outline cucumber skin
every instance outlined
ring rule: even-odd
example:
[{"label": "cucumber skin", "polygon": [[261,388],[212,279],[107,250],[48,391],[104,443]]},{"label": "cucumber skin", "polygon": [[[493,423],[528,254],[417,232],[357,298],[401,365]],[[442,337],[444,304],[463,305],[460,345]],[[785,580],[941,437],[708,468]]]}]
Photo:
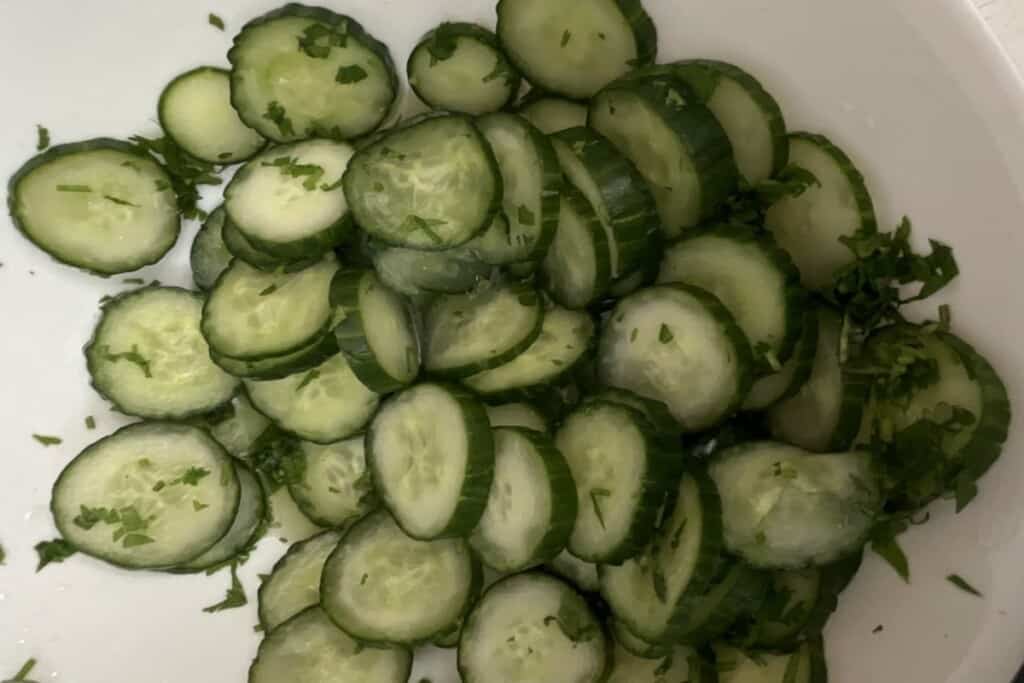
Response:
[{"label": "cucumber skin", "polygon": [[[375,279],[378,287],[387,288],[372,270],[355,271],[339,269],[332,282],[330,293],[332,306],[344,308],[346,315],[345,319],[335,327],[333,331],[339,349],[345,356],[354,374],[368,389],[379,394],[391,393],[415,382],[415,377],[407,383],[391,377],[377,361],[375,354],[369,345],[362,316],[360,300],[360,290],[364,278],[371,277]],[[408,324],[413,327],[411,317]]]},{"label": "cucumber skin", "polygon": [[11,177],[8,183],[8,196],[7,201],[8,211],[14,225],[25,238],[57,262],[104,278],[140,269],[158,262],[172,249],[180,234],[181,221],[179,217],[173,238],[161,252],[129,268],[105,271],[83,266],[49,251],[30,235],[21,217],[18,198],[18,186],[25,177],[35,170],[66,155],[97,150],[110,150],[132,155],[155,165],[164,171],[167,187],[171,188],[171,179],[164,165],[148,154],[129,142],[110,138],[93,138],[84,141],[53,146],[26,161]]},{"label": "cucumber skin", "polygon": [[[477,526],[485,510],[494,476],[494,441],[485,407],[470,393],[458,385],[433,383],[444,390],[459,403],[468,435],[467,448],[466,474],[459,496],[459,501],[446,527],[434,536],[426,539],[409,532],[396,516],[395,521],[404,532],[412,538],[425,541],[445,538],[468,537]],[[374,465],[375,455],[373,447],[375,430],[379,427],[376,416],[370,423],[366,432],[365,453],[367,468],[372,474],[375,487],[385,506],[390,510],[384,487],[380,484],[377,469]],[[378,410],[377,418],[383,413],[388,403],[402,394],[397,394],[383,402]]]},{"label": "cucumber skin", "polygon": [[[271,576],[297,554],[302,551],[303,547],[307,544],[313,542],[331,534],[337,534],[339,544],[343,534],[342,530],[335,529],[327,529],[303,541],[291,545],[284,555],[279,558],[268,573],[267,576]],[[263,580],[260,584],[257,594],[258,612],[259,622],[265,633],[269,632],[268,623],[263,609],[264,601],[263,597],[264,591],[267,581]],[[316,607],[319,605],[314,605],[310,607]]]},{"label": "cucumber skin", "polygon": [[[246,108],[239,103],[236,94],[235,80],[233,75],[236,64],[238,46],[245,34],[246,30],[281,18],[292,17],[306,18],[333,26],[345,21],[347,25],[347,33],[381,59],[387,70],[392,93],[392,101],[389,109],[393,109],[398,101],[399,85],[396,69],[387,46],[368,33],[359,22],[346,15],[341,15],[322,7],[309,6],[298,3],[290,3],[248,21],[234,38],[233,43],[227,54],[227,58],[232,67],[231,102],[239,116],[246,124],[275,143],[290,143],[313,137],[322,137],[346,142],[336,129],[326,129],[315,126],[313,130],[308,130],[289,138],[278,135],[268,135],[259,128],[261,112],[255,120],[246,120],[247,114]],[[389,118],[390,110],[382,118],[377,127]]]}]

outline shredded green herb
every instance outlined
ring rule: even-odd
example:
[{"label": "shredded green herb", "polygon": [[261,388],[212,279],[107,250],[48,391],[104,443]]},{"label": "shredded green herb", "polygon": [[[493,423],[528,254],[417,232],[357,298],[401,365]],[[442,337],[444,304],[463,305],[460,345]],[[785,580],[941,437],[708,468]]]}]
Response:
[{"label": "shredded green herb", "polygon": [[141,206],[132,202],[110,195],[103,195],[104,199],[121,206],[128,206],[138,208]]},{"label": "shredded green herb", "polygon": [[42,445],[47,447],[56,445],[60,445],[63,441],[60,437],[37,434],[32,434],[32,438]]},{"label": "shredded green herb", "polygon": [[305,164],[299,163],[297,158],[284,156],[275,158],[272,162],[262,162],[262,166],[269,167],[277,167],[284,176],[295,178],[306,178],[303,182],[303,187],[309,191],[315,190],[324,174],[324,169],[316,164]]},{"label": "shredded green herb", "polygon": [[36,151],[42,151],[48,148],[51,143],[50,138],[50,134],[47,128],[38,124],[36,125],[37,133],[37,138]]},{"label": "shredded green herb", "polygon": [[208,23],[219,30],[224,31],[225,29],[225,24],[222,18],[217,15],[213,13],[209,13],[208,18]]},{"label": "shredded green herb", "polygon": [[207,213],[197,207],[200,200],[199,187],[205,185],[219,185],[223,181],[217,176],[214,165],[199,160],[189,155],[180,147],[167,137],[149,138],[142,136],[133,136],[130,140],[139,149],[161,165],[169,176],[169,183],[163,179],[155,180],[157,191],[172,189],[175,195],[178,212],[186,219],[206,219]]},{"label": "shredded green herb", "polygon": [[276,125],[280,134],[285,137],[292,137],[296,135],[293,125],[284,108],[276,99],[268,104],[267,109],[262,118],[270,121]]},{"label": "shredded green herb", "polygon": [[368,77],[368,74],[364,68],[356,64],[339,67],[335,77],[335,81],[340,84],[351,84],[360,82]]},{"label": "shredded green herb", "polygon": [[590,490],[590,498],[594,512],[597,517],[602,529],[606,528],[600,501],[599,498],[611,497],[611,491],[605,488],[594,488]]},{"label": "shredded green herb", "polygon": [[535,214],[524,205],[520,205],[518,208],[517,213],[518,222],[522,225],[529,226],[534,226],[536,223],[536,219]]},{"label": "shredded green herb", "polygon": [[430,66],[433,67],[439,62],[444,61],[453,56],[457,48],[456,36],[450,23],[443,23],[434,31],[427,46],[428,53],[430,54]]},{"label": "shredded green herb", "polygon": [[137,345],[133,345],[131,351],[126,352],[112,353],[109,347],[105,345],[100,347],[99,351],[103,359],[115,363],[119,362],[123,360],[137,365],[142,371],[146,378],[152,378],[151,370],[149,362],[139,351]]},{"label": "shredded green herb", "polygon": [[570,42],[572,35],[569,30],[565,30],[562,35],[560,42],[560,47],[564,47]]},{"label": "shredded green herb", "polygon": [[674,339],[674,335],[668,325],[662,324],[660,328],[659,335],[659,343],[666,344],[670,342]]},{"label": "shredded green herb", "polygon": [[27,678],[38,662],[33,658],[31,658],[25,662],[13,678],[2,682],[3,683],[36,683],[32,681]]},{"label": "shredded green herb", "polygon": [[241,607],[248,604],[247,596],[241,583],[237,575],[238,562],[234,562],[230,565],[231,569],[231,584],[227,590],[224,600],[214,605],[204,608],[202,612],[213,613]]},{"label": "shredded green herb", "polygon": [[38,555],[37,573],[51,563],[59,563],[76,554],[76,550],[72,545],[62,538],[59,538],[48,541],[43,541],[36,544],[34,548]]},{"label": "shredded green herb", "polygon": [[946,577],[949,582],[961,590],[977,597],[984,597],[982,593],[975,588],[959,575],[955,574],[952,574]]},{"label": "shredded green herb", "polygon": [[86,185],[64,184],[58,184],[56,187],[57,191],[62,192],[87,193],[92,192],[92,188]]},{"label": "shredded green herb", "polygon": [[332,47],[344,48],[347,44],[348,36],[348,27],[347,20],[343,19],[337,23],[329,25],[325,23],[315,23],[304,29],[302,37],[298,38],[298,48],[308,56],[315,59],[326,59],[329,55]]}]

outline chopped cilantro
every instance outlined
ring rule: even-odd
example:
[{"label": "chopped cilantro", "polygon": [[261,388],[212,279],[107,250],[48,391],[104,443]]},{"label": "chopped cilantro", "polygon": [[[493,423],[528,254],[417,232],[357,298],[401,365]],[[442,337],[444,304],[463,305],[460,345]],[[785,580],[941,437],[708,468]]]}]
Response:
[{"label": "chopped cilantro", "polygon": [[296,388],[295,391],[297,392],[301,390],[314,381],[320,377],[320,373],[319,369],[314,369],[309,371]]},{"label": "chopped cilantro", "polygon": [[523,225],[532,226],[537,222],[534,214],[529,208],[524,205],[520,205],[517,211],[518,222]]},{"label": "chopped cilantro", "polygon": [[218,185],[223,182],[216,174],[214,165],[196,159],[188,154],[179,146],[167,137],[153,139],[134,135],[130,140],[138,149],[160,164],[170,177],[170,182],[160,179],[154,180],[157,191],[173,190],[179,214],[186,219],[205,219],[207,213],[197,207],[200,197],[198,187],[204,185]]},{"label": "chopped cilantro", "polygon": [[638,328],[633,328],[630,335],[630,343],[635,342],[638,336],[638,332],[639,332]]},{"label": "chopped cilantro", "polygon": [[6,564],[5,563],[6,557],[6,553],[2,545],[0,545],[0,565]]},{"label": "chopped cilantro", "polygon": [[250,452],[250,464],[263,475],[271,494],[282,486],[301,482],[305,473],[305,458],[295,439],[275,428],[270,428],[259,437]]},{"label": "chopped cilantro", "polygon": [[337,23],[330,25],[323,23],[315,23],[304,29],[302,37],[298,38],[298,48],[308,56],[315,59],[326,59],[329,55],[332,47],[344,48],[347,44],[348,36],[348,29],[347,20],[343,19]]},{"label": "chopped cilantro", "polygon": [[457,48],[456,36],[451,24],[446,22],[441,24],[433,33],[427,46],[428,53],[430,54],[430,66],[433,67],[439,62],[447,60],[454,55]]},{"label": "chopped cilantro", "polygon": [[263,297],[268,296],[272,294],[278,290],[278,284],[272,284],[267,287],[259,292],[258,296]]},{"label": "chopped cilantro", "polygon": [[874,528],[871,534],[871,546],[873,551],[887,561],[890,565],[905,582],[910,583],[910,571],[908,559],[897,541],[898,535],[904,532],[909,526],[906,520],[900,516],[883,521]]},{"label": "chopped cilantro", "polygon": [[50,135],[48,129],[41,125],[37,124],[37,143],[36,147],[37,151],[42,151],[46,149],[50,146]]},{"label": "chopped cilantro", "polygon": [[977,597],[983,597],[983,594],[975,588],[959,575],[955,574],[951,574],[945,578],[952,584],[961,590]]},{"label": "chopped cilantro", "polygon": [[662,324],[660,328],[659,335],[659,343],[666,344],[670,342],[674,339],[674,335],[668,325]]},{"label": "chopped cilantro", "polygon": [[64,192],[87,193],[92,192],[92,188],[86,185],[64,184],[58,184],[56,187],[57,191]]},{"label": "chopped cilantro", "polygon": [[884,625],[880,624],[879,623],[872,631],[873,634],[881,633],[884,629]]},{"label": "chopped cilantro", "polygon": [[272,162],[262,162],[262,166],[269,167],[277,167],[283,175],[294,178],[306,178],[303,182],[303,186],[306,190],[311,191],[316,189],[324,173],[324,169],[316,164],[303,164],[299,163],[297,158],[283,156],[275,158]]},{"label": "chopped cilantro", "polygon": [[237,562],[231,563],[231,584],[226,593],[225,598],[221,602],[203,609],[203,612],[210,613],[214,613],[230,609],[241,607],[247,604],[248,602],[244,589],[237,575]]},{"label": "chopped cilantro", "polygon": [[149,362],[145,357],[140,354],[137,345],[133,345],[131,351],[116,353],[112,353],[109,347],[105,345],[100,347],[99,351],[103,359],[115,363],[124,360],[137,365],[142,371],[146,378],[152,378],[151,370]]},{"label": "chopped cilantro", "polygon": [[142,285],[145,281],[141,278],[126,278],[121,281],[126,284],[138,285]]},{"label": "chopped cilantro", "polygon": [[139,208],[140,205],[131,202],[111,195],[103,195],[104,199],[106,199],[118,205],[125,206],[129,206]]},{"label": "chopped cilantro", "polygon": [[61,444],[62,440],[60,437],[36,434],[32,434],[32,438],[42,445],[47,447]]},{"label": "chopped cilantro", "polygon": [[183,475],[171,483],[173,484],[178,483],[191,486],[197,486],[201,480],[210,474],[210,471],[204,468],[192,466],[187,469]]},{"label": "chopped cilantro", "polygon": [[209,505],[197,500],[193,500],[193,507],[196,512],[200,511],[209,507]]},{"label": "chopped cilantro", "polygon": [[13,678],[1,683],[35,683],[34,681],[30,681],[27,677],[34,668],[37,662],[34,658],[31,658],[25,662]]},{"label": "chopped cilantro", "polygon": [[606,528],[600,501],[599,498],[611,497],[611,491],[605,488],[594,488],[590,490],[590,498],[594,512],[597,517],[602,529]]},{"label": "chopped cilantro", "polygon": [[572,35],[569,30],[565,30],[561,37],[560,43],[560,47],[564,47],[570,42]]},{"label": "chopped cilantro", "polygon": [[336,82],[342,84],[350,84],[357,83],[367,78],[368,74],[364,68],[356,64],[339,67],[335,77]]},{"label": "chopped cilantro", "polygon": [[276,125],[281,136],[286,137],[292,137],[296,134],[292,123],[290,119],[286,114],[286,110],[276,100],[269,103],[266,111],[262,117],[272,122]]},{"label": "chopped cilantro", "polygon": [[36,572],[40,571],[48,565],[52,563],[60,563],[77,553],[75,548],[64,539],[59,538],[49,541],[44,541],[37,543],[34,547],[38,555],[38,561]]},{"label": "chopped cilantro", "polygon": [[209,13],[208,18],[208,23],[219,30],[224,31],[225,29],[225,24],[222,18],[217,15],[213,13]]}]

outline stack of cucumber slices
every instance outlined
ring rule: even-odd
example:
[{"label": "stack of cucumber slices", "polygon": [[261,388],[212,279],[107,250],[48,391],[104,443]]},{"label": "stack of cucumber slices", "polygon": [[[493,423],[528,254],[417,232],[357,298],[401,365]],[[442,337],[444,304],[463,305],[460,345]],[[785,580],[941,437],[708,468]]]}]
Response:
[{"label": "stack of cucumber slices", "polygon": [[54,147],[27,162],[11,179],[9,209],[19,231],[58,261],[105,276],[156,263],[177,241],[183,212],[226,166],[239,165],[191,244],[194,290],[148,285],[106,301],[85,354],[92,384],[118,411],[142,420],[87,446],[62,472],[53,488],[51,510],[63,538],[80,552],[128,568],[194,573],[247,559],[271,518],[268,494],[280,488],[322,532],[290,548],[259,588],[259,618],[264,634],[249,683],[406,682],[418,647],[457,648],[458,672],[466,683],[826,683],[822,630],[857,571],[865,546],[943,496],[966,506],[1006,438],[1010,414],[1006,391],[989,362],[951,330],[947,308],[936,322],[911,323],[899,306],[937,292],[957,274],[947,247],[919,256],[909,249],[909,226],[881,232],[864,179],[847,155],[821,135],[787,131],[781,107],[752,75],[731,64],[701,58],[656,64],[657,33],[639,0],[500,0],[495,31],[470,23],[445,23],[427,32],[408,58],[408,82],[429,111],[396,122],[401,85],[388,49],[355,20],[327,9],[291,4],[246,23],[228,54],[230,69],[203,67],[174,78],[159,99],[160,141],[97,139]]}]

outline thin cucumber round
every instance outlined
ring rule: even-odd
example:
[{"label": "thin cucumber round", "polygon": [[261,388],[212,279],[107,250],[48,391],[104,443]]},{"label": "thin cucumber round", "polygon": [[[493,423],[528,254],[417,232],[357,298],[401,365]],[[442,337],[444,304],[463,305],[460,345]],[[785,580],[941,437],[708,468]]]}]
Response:
[{"label": "thin cucumber round", "polygon": [[354,637],[367,642],[414,643],[426,641],[445,632],[462,617],[479,592],[482,581],[482,570],[466,542],[460,538],[420,541],[408,537],[389,514],[382,511],[366,517],[351,528],[324,567],[321,586],[321,605],[334,622]]},{"label": "thin cucumber round", "polygon": [[562,190],[560,214],[555,237],[543,261],[542,272],[545,287],[555,301],[571,309],[585,308],[600,298],[610,283],[611,271],[610,255],[611,251],[604,228],[593,208],[583,195],[573,187],[566,185]]},{"label": "thin cucumber round", "polygon": [[12,177],[8,185],[8,208],[14,224],[26,238],[59,262],[105,276],[133,271],[159,261],[176,242],[180,228],[180,220],[169,175],[154,159],[135,146],[119,140],[99,138],[76,143],[55,146],[27,161]]},{"label": "thin cucumber round", "polygon": [[200,160],[214,164],[232,164],[247,160],[259,152],[266,144],[266,139],[243,122],[231,104],[230,73],[226,70],[204,65],[175,77],[164,89],[158,103],[158,114],[161,126],[168,137],[188,154]]},{"label": "thin cucumber round", "polygon": [[337,627],[320,607],[313,606],[300,613],[270,633],[261,644],[257,656],[249,670],[248,683],[279,683],[286,680],[304,683],[333,683],[337,681],[371,681],[375,683],[406,683],[411,672],[413,656],[409,650],[399,646],[367,648]]},{"label": "thin cucumber round", "polygon": [[587,117],[587,108],[586,104],[553,96],[542,95],[529,98],[517,107],[517,113],[546,135],[552,135],[567,129],[586,125]]},{"label": "thin cucumber round", "polygon": [[519,427],[533,430],[538,432],[546,433],[550,430],[548,421],[537,408],[530,404],[521,402],[496,405],[490,405],[486,406],[487,415],[492,428],[505,427]]},{"label": "thin cucumber round", "polygon": [[791,356],[778,371],[755,380],[748,395],[743,404],[743,411],[763,411],[778,403],[795,395],[811,377],[817,348],[819,328],[817,308],[809,305],[805,311],[801,331],[801,335],[794,348]]},{"label": "thin cucumber round", "polygon": [[307,608],[320,605],[320,587],[322,571],[327,559],[337,546],[343,535],[342,530],[328,530],[300,543],[292,545],[287,552],[274,566],[271,572],[261,583],[258,595],[259,620],[265,632],[270,632],[286,621]]},{"label": "thin cucumber round", "polygon": [[645,660],[662,660],[670,654],[671,648],[665,645],[648,643],[634,634],[618,620],[610,619],[610,629],[617,646],[615,658],[616,667],[620,661],[619,651],[623,650],[632,657],[624,657],[627,661],[633,658],[639,658]]},{"label": "thin cucumber round", "polygon": [[552,3],[545,0],[501,0],[497,7],[497,34],[508,56],[534,86],[575,99],[589,98],[608,82],[623,75],[632,68],[653,62],[657,52],[657,34],[654,24],[638,0],[589,0],[583,3]]},{"label": "thin cucumber round", "polygon": [[223,230],[226,214],[223,207],[218,207],[208,217],[194,237],[190,251],[190,264],[194,282],[199,289],[205,291],[211,289],[218,278],[228,267],[234,256],[225,243],[223,236]]},{"label": "thin cucumber round", "polygon": [[477,527],[469,538],[470,544],[486,565],[499,572],[506,573],[526,570],[550,560],[565,547],[577,515],[577,501],[572,473],[563,456],[548,437],[533,430],[507,427],[494,429],[495,466],[494,478],[486,508]]},{"label": "thin cucumber round", "polygon": [[597,683],[604,680],[611,656],[611,645],[597,618],[581,595],[568,584],[556,578],[541,573],[524,573],[504,579],[490,587],[466,618],[459,645],[458,658],[459,671],[465,683],[534,683],[538,681],[557,681],[561,683]]},{"label": "thin cucumber round", "polygon": [[202,428],[166,422],[144,422],[130,425],[88,446],[64,468],[53,487],[51,510],[60,535],[80,551],[124,568],[141,569],[167,568],[187,563],[211,549],[230,529],[239,506],[240,487],[233,461],[221,446]]},{"label": "thin cucumber round", "polygon": [[732,447],[718,455],[709,468],[721,496],[724,536],[727,549],[753,566],[790,569],[828,564],[854,552],[862,546],[881,509],[882,500],[878,468],[869,452],[813,454],[795,447],[771,442],[760,442]]},{"label": "thin cucumber round", "polygon": [[331,331],[325,331],[307,345],[287,354],[256,360],[242,360],[222,355],[210,348],[210,357],[220,367],[230,374],[240,378],[261,381],[281,379],[290,375],[311,370],[339,352],[335,336]]},{"label": "thin cucumber round", "polygon": [[148,286],[121,295],[103,305],[101,318],[84,351],[93,387],[123,413],[151,419],[182,419],[209,412],[231,400],[238,387],[238,380],[221,369],[210,359],[207,344],[200,331],[203,302],[202,295],[179,288]]},{"label": "thin cucumber round", "polygon": [[363,516],[376,505],[371,476],[366,466],[363,435],[326,445],[303,441],[299,445],[304,463],[302,478],[288,484],[289,492],[302,512],[316,524],[323,527],[341,527]]},{"label": "thin cucumber round", "polygon": [[251,20],[235,38],[228,56],[231,65],[231,101],[243,122],[277,143],[291,142],[311,137],[323,137],[341,140],[353,139],[376,129],[386,119],[398,91],[397,76],[387,47],[372,37],[352,18],[325,9],[292,3]]},{"label": "thin cucumber round", "polygon": [[243,392],[239,392],[226,407],[221,416],[206,423],[206,427],[210,433],[229,453],[237,458],[244,458],[249,454],[250,450],[269,425],[270,421],[253,407]]},{"label": "thin cucumber round", "polygon": [[518,93],[521,81],[519,72],[504,55],[495,35],[490,31],[476,24],[457,22],[445,22],[428,33],[414,48],[407,63],[407,72],[409,84],[420,99],[432,108],[476,115],[502,110]]},{"label": "thin cucumber round", "polygon": [[344,439],[363,430],[378,406],[380,396],[363,385],[352,371],[343,354],[337,354],[309,372],[293,374],[278,380],[264,381],[244,380],[244,387],[254,407],[265,415],[281,428],[305,440],[326,444]]},{"label": "thin cucumber round", "polygon": [[333,330],[339,346],[356,377],[370,390],[381,394],[394,391],[414,381],[419,371],[420,353],[415,324],[405,301],[397,294],[385,286],[372,271],[340,271],[335,275],[331,288],[331,303],[345,315]]},{"label": "thin cucumber round", "polygon": [[419,384],[388,399],[372,421],[366,437],[367,456],[377,491],[404,531],[414,538],[427,539],[468,535],[478,524],[484,512],[494,475],[494,441],[484,407],[460,387],[435,384]]},{"label": "thin cucumber round", "polygon": [[428,250],[443,250],[466,243],[490,226],[501,204],[503,194],[502,175],[490,146],[469,118],[461,115],[440,115],[423,119],[387,133],[359,151],[349,164],[343,180],[344,190],[355,220],[370,236],[390,244]]}]

